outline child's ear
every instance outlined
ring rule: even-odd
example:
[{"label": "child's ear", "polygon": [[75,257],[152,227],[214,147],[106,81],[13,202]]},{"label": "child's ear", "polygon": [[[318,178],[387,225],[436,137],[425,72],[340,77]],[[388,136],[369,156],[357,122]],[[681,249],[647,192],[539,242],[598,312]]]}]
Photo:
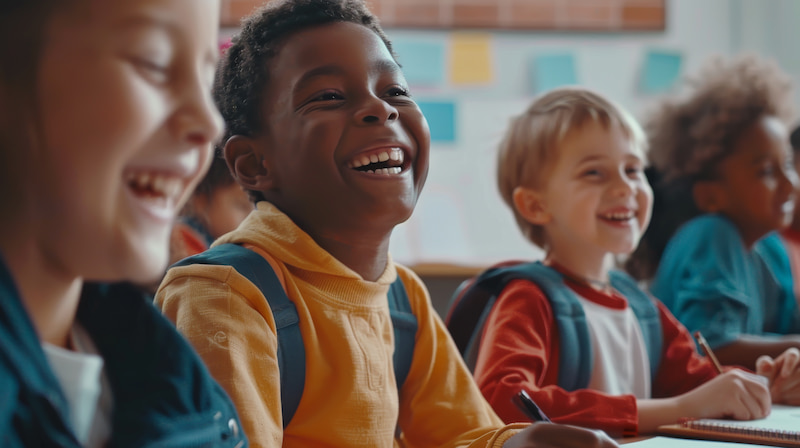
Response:
[{"label": "child's ear", "polygon": [[512,197],[514,206],[518,213],[529,222],[536,225],[542,225],[547,224],[551,219],[551,215],[546,211],[546,206],[540,193],[530,188],[519,186],[513,190]]},{"label": "child's ear", "polygon": [[268,169],[263,153],[259,149],[258,141],[254,138],[241,135],[234,135],[228,139],[224,146],[223,153],[225,159],[232,172],[233,176],[241,186],[248,190],[261,191],[267,191],[273,189],[275,180],[272,174],[272,170]]},{"label": "child's ear", "polygon": [[728,197],[724,188],[719,181],[713,180],[707,181],[696,181],[692,188],[692,192],[695,203],[700,210],[706,213],[714,213],[719,212],[727,207]]}]

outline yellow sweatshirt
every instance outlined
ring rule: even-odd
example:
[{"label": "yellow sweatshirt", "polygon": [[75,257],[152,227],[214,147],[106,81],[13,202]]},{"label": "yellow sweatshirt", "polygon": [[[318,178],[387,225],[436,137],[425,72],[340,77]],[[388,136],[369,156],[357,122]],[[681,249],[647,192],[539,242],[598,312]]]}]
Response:
[{"label": "yellow sweatshirt", "polygon": [[[524,425],[504,426],[483,398],[437,314],[420,279],[413,272],[390,261],[383,275],[375,282],[366,281],[321,248],[283,213],[267,202],[261,202],[238,229],[214,243],[240,243],[262,254],[273,266],[288,295],[297,307],[306,353],[306,377],[303,395],[292,421],[284,432],[282,427],[276,329],[270,308],[260,290],[229,266],[195,265],[170,269],[157,294],[156,303],[195,347],[216,379],[222,384],[237,406],[247,436],[255,447],[437,447],[499,447]],[[399,399],[392,365],[393,331],[387,300],[388,287],[400,275],[419,325],[412,364]],[[395,440],[395,424],[403,430],[403,441]]]}]

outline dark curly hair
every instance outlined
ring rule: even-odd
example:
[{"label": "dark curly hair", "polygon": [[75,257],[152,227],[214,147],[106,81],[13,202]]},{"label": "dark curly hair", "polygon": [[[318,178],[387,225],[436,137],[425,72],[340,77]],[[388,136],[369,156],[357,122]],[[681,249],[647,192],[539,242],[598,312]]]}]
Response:
[{"label": "dark curly hair", "polygon": [[693,188],[697,181],[714,179],[719,162],[732,154],[737,140],[743,131],[764,116],[775,116],[790,128],[794,117],[791,79],[773,62],[762,59],[754,55],[744,55],[728,60],[716,57],[698,75],[687,80],[688,94],[665,100],[645,124],[649,140],[651,168],[648,173],[654,192],[654,203],[652,220],[639,245],[626,264],[628,271],[638,279],[649,279],[654,275],[666,244],[679,226],[702,213],[694,203]]},{"label": "dark curly hair", "polygon": [[[218,146],[223,146],[230,137],[236,135],[254,136],[262,127],[261,106],[270,99],[265,97],[266,87],[270,79],[271,62],[277,56],[283,45],[294,33],[318,26],[338,22],[349,22],[365,26],[377,34],[394,57],[392,46],[375,17],[362,0],[282,0],[268,3],[243,22],[240,34],[234,38],[218,68],[213,93],[215,101],[226,123],[226,131]],[[252,201],[263,200],[262,192],[248,191]]]}]

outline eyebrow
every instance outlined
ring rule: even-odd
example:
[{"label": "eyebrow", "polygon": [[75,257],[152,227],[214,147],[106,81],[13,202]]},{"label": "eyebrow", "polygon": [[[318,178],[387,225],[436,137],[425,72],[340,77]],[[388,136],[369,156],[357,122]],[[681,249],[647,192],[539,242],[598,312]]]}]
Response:
[{"label": "eyebrow", "polygon": [[[293,91],[300,91],[317,78],[329,76],[344,76],[345,70],[342,66],[334,64],[329,64],[312,69],[302,75],[300,79],[295,84]],[[382,59],[375,62],[369,70],[373,73],[383,73],[387,72],[396,73],[403,73],[397,63],[390,59]]]}]

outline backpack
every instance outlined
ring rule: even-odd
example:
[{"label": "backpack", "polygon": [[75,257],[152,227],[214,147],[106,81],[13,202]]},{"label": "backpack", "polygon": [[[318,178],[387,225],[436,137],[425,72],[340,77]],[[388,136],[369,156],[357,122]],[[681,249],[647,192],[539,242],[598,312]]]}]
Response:
[{"label": "backpack", "polygon": [[[588,387],[593,364],[593,355],[586,316],[577,296],[564,282],[564,278],[559,272],[540,263],[507,262],[494,266],[477,277],[463,282],[455,292],[446,318],[445,323],[470,370],[474,372],[484,326],[498,296],[509,282],[518,279],[530,281],[540,287],[551,304],[558,329],[561,348],[559,360],[559,387],[571,391]],[[647,293],[641,290],[632,278],[620,271],[610,271],[611,285],[627,299],[639,322],[650,362],[651,381],[653,380],[660,364],[663,338],[658,308]]]},{"label": "backpack", "polygon": [[[286,294],[277,276],[268,261],[259,254],[238,244],[229,243],[214,247],[202,253],[184,259],[176,263],[172,267],[200,264],[231,266],[256,286],[266,298],[274,317],[277,333],[278,346],[277,353],[280,376],[281,403],[284,429],[288,426],[296,411],[303,393],[305,378],[305,351],[296,307]],[[393,356],[394,372],[399,393],[410,369],[418,324],[416,317],[412,312],[406,291],[399,277],[390,287],[388,294],[390,315],[394,330],[395,348]]]}]

